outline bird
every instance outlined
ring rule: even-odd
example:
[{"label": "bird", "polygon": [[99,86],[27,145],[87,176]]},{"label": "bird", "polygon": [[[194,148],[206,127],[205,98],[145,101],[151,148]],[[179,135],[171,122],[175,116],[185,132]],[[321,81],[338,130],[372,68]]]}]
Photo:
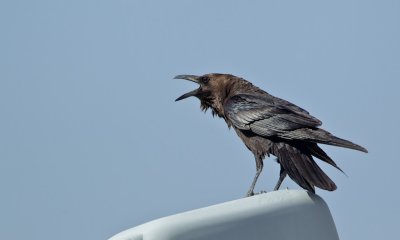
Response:
[{"label": "bird", "polygon": [[290,102],[272,95],[242,78],[230,74],[210,73],[199,76],[195,75],[178,75],[173,78],[191,81],[198,84],[198,88],[179,97],[174,101],[179,101],[193,96],[200,100],[200,109],[205,112],[210,109],[213,116],[217,116],[224,119],[229,128],[233,128],[248,149],[253,153],[256,164],[256,173],[245,196],[254,196],[254,188],[263,168],[263,160],[271,155],[275,156],[280,168],[279,178],[273,190],[278,190],[287,175],[302,188],[315,194],[315,187],[332,192],[337,189],[336,185],[315,162],[314,158],[324,161],[343,172],[331,158],[317,144],[331,145],[356,150],[367,153],[367,149],[350,141],[340,138],[321,128],[322,122],[302,108]]}]

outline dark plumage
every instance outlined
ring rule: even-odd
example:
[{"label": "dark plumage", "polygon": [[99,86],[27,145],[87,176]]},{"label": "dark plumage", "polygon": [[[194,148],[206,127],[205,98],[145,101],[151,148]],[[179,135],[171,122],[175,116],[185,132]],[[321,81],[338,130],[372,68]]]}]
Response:
[{"label": "dark plumage", "polygon": [[277,157],[277,160],[281,167],[279,179],[274,190],[279,189],[281,183],[287,175],[303,188],[315,193],[315,187],[330,191],[337,189],[335,184],[319,167],[313,159],[315,157],[341,170],[336,164],[316,143],[321,143],[367,152],[366,149],[349,141],[339,138],[320,128],[322,122],[303,109],[285,100],[273,96],[255,86],[243,79],[229,74],[207,74],[202,76],[186,75],[177,75],[175,79],[184,79],[198,83],[200,87],[179,97],[176,101],[192,96],[197,97],[201,102],[201,109],[205,111],[210,108],[213,114],[223,118],[229,127],[233,127],[248,149],[254,154],[256,162],[256,174],[246,196],[253,195],[254,187],[263,167],[263,159],[271,154]]}]

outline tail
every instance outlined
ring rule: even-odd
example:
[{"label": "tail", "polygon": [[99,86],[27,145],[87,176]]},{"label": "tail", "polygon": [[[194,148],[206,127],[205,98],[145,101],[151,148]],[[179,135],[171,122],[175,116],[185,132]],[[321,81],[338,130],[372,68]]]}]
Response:
[{"label": "tail", "polygon": [[299,148],[303,148],[306,152],[311,154],[311,155],[316,157],[321,160],[329,164],[337,169],[346,175],[342,169],[336,165],[336,164],[320,147],[315,143],[308,143],[304,146]]},{"label": "tail", "polygon": [[284,133],[279,136],[286,139],[295,140],[302,140],[317,143],[325,144],[352,149],[367,153],[367,149],[361,146],[344,139],[339,138],[326,131],[322,129],[315,129],[303,128],[299,129],[289,132]]},{"label": "tail", "polygon": [[[316,145],[311,144],[310,146],[304,145],[295,145],[283,142],[276,142],[272,148],[272,154],[278,157],[279,162],[284,171],[288,174],[290,178],[303,188],[315,193],[315,187],[330,191],[334,191],[338,188],[333,181],[327,176],[315,162],[312,157],[313,155],[341,170],[333,161],[333,160],[328,157],[325,152]],[[308,142],[303,144],[309,144]]]}]

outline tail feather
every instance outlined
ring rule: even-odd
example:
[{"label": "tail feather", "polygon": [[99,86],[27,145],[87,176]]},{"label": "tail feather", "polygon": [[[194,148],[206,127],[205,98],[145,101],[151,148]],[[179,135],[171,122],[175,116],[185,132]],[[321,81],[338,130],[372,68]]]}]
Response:
[{"label": "tail feather", "polygon": [[334,167],[340,171],[345,174],[343,170],[339,167],[337,165],[319,146],[315,143],[310,143],[305,146],[312,156],[314,156],[323,161],[329,164]]},{"label": "tail feather", "polygon": [[278,142],[280,143],[275,143],[271,153],[277,156],[282,167],[287,173],[291,179],[292,179],[299,185],[305,189],[310,191],[315,192],[315,187],[330,191],[334,191],[337,188],[335,184],[319,167],[312,158],[311,153],[303,151],[296,147],[284,142]]}]

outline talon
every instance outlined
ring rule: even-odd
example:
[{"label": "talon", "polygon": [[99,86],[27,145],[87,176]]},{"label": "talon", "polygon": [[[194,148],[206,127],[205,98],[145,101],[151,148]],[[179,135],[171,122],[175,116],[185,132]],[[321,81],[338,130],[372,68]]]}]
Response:
[{"label": "talon", "polygon": [[252,190],[250,193],[249,191],[246,195],[246,197],[254,196],[254,192]]}]

